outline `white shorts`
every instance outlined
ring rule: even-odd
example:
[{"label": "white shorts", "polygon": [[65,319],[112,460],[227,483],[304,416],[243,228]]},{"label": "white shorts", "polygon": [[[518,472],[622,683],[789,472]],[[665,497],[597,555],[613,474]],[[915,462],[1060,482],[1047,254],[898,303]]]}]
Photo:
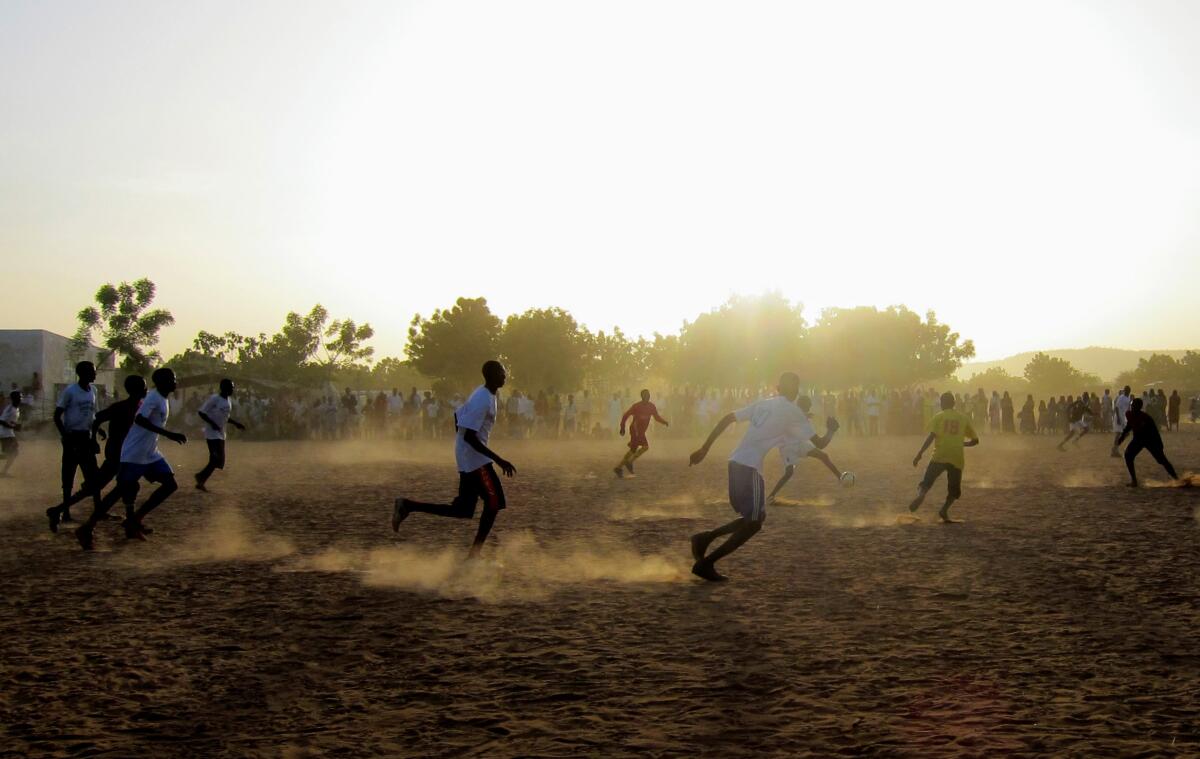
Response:
[{"label": "white shorts", "polygon": [[1085,432],[1090,429],[1090,425],[1085,421],[1081,420],[1076,422],[1071,423],[1070,428],[1071,432]]}]

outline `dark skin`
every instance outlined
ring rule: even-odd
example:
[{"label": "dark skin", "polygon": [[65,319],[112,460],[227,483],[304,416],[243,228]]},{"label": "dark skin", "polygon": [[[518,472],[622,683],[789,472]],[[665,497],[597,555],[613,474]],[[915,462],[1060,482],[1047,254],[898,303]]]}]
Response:
[{"label": "dark skin", "polygon": [[[96,372],[95,367],[89,364],[81,368],[77,383],[83,390],[89,390],[91,385],[96,380]],[[53,421],[62,438],[67,436],[67,431],[62,420],[66,409],[56,408],[53,417]]]},{"label": "dark skin", "polygon": [[[134,419],[134,424],[164,437],[181,445],[186,444],[187,436],[182,433],[172,432],[153,424],[145,417],[139,414]],[[161,382],[154,384],[157,391],[165,397],[176,389],[177,381],[174,374],[170,373],[168,377],[163,378]]]},{"label": "dark skin", "polygon": [[[464,441],[477,452],[489,458],[500,468],[504,475],[511,478],[515,475],[516,469],[514,465],[487,447],[479,438],[475,430],[465,429],[463,437]],[[485,509],[481,515],[478,530],[468,556],[475,559],[481,553],[483,545],[494,524],[497,512],[489,509]],[[497,364],[489,367],[490,371],[486,372],[484,376],[485,381],[484,386],[494,395],[506,384],[507,374],[505,368]]]},{"label": "dark skin", "polygon": [[[930,432],[913,461],[913,467],[917,468],[925,452],[937,439],[936,434]],[[943,522],[950,522],[949,509],[956,499],[948,494],[945,503],[939,511],[939,516]],[[909,507],[911,512],[915,512],[923,500],[925,493],[921,492]],[[969,438],[963,441],[964,448],[977,446],[979,442],[979,438]],[[952,404],[947,406],[944,402],[941,409],[946,410],[953,408]]]}]

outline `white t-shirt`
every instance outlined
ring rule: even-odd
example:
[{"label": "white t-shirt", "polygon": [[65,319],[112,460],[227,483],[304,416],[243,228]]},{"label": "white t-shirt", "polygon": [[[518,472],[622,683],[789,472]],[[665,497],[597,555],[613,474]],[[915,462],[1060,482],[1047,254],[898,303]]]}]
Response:
[{"label": "white t-shirt", "polygon": [[64,410],[63,423],[67,431],[80,431],[89,432],[96,413],[96,389],[94,385],[85,390],[77,383],[73,383],[64,389],[58,398],[57,407]]},{"label": "white t-shirt", "polygon": [[402,413],[404,406],[404,399],[402,395],[395,394],[388,397],[388,411],[390,415],[398,416]]},{"label": "white t-shirt", "polygon": [[878,398],[872,394],[866,396],[865,402],[867,414],[869,416],[879,416],[880,410],[880,403]]},{"label": "white t-shirt", "polygon": [[780,448],[780,453],[785,466],[795,466],[811,452],[817,448],[809,439],[788,444]]},{"label": "white t-shirt", "polygon": [[[0,413],[0,421],[16,425],[19,421],[19,408],[9,403]],[[0,438],[16,438],[15,430],[9,427],[4,426],[0,426]]]},{"label": "white t-shirt", "polygon": [[735,412],[735,418],[739,421],[750,421],[750,426],[745,433],[741,442],[731,455],[730,460],[753,468],[762,473],[766,455],[773,449],[810,441],[815,433],[805,412],[793,402],[782,396],[775,396],[754,403]]},{"label": "white t-shirt", "polygon": [[1131,406],[1132,398],[1128,395],[1122,394],[1117,396],[1114,404],[1116,411],[1116,417],[1115,421],[1122,429],[1126,423],[1127,419],[1126,415]]},{"label": "white t-shirt", "polygon": [[480,442],[486,445],[497,414],[497,397],[484,386],[479,386],[471,395],[466,402],[456,413],[457,434],[455,448],[456,462],[460,472],[470,472],[492,463],[491,459],[478,452],[467,443],[464,438],[465,430],[475,431]]},{"label": "white t-shirt", "polygon": [[226,427],[232,412],[232,399],[223,397],[219,394],[213,394],[200,407],[197,413],[203,413],[211,419],[220,429],[216,431],[208,422],[203,425],[206,439],[213,440],[226,440]]},{"label": "white t-shirt", "polygon": [[[140,426],[135,422],[127,435],[122,447],[120,459],[121,463],[142,464],[149,464],[164,457],[157,449],[158,434]],[[169,416],[169,401],[155,389],[150,391],[143,400],[137,414],[158,427],[163,429]]]}]

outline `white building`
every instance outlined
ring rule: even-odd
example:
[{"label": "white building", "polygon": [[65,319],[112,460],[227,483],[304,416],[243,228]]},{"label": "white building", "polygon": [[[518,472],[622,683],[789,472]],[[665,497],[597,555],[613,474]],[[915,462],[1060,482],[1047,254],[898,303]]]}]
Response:
[{"label": "white building", "polygon": [[[14,389],[20,390],[37,410],[45,411],[52,406],[63,388],[76,381],[74,366],[76,362],[71,355],[69,338],[44,330],[0,330],[0,389],[5,397]],[[97,361],[98,349],[90,345],[82,358],[97,364],[96,384],[103,407],[105,398],[111,397],[115,381],[114,358],[110,356],[103,366]]]}]

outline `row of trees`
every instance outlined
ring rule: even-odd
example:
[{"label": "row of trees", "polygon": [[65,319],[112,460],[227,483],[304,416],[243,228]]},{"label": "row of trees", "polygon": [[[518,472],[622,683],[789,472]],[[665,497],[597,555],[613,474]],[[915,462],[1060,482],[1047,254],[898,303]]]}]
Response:
[{"label": "row of trees", "polygon": [[[902,306],[826,309],[810,326],[800,306],[775,293],[758,296],[738,296],[684,324],[678,334],[631,339],[619,329],[593,332],[560,307],[538,308],[500,319],[482,298],[460,298],[451,307],[411,319],[407,356],[374,360],[373,327],[347,318],[335,319],[319,304],[306,313],[288,312],[278,333],[252,336],[199,332],[191,347],[168,361],[183,374],[225,374],[311,387],[335,381],[363,389],[434,385],[441,392],[462,392],[477,383],[480,364],[496,356],[507,362],[514,386],[531,391],[552,387],[561,391],[586,387],[630,387],[648,380],[718,389],[771,384],[782,370],[799,369],[807,381],[826,389],[871,386],[896,388],[923,384],[1051,395],[1101,388],[1101,378],[1079,371],[1066,360],[1038,353],[1018,378],[996,367],[960,383],[949,378],[974,352],[974,346],[930,313],[922,317]],[[170,312],[154,306],[155,285],[144,278],[132,283],[106,284],[97,291],[94,303],[78,313],[79,327],[73,339],[79,352],[90,343],[121,357],[120,369],[145,374],[164,361],[157,348],[160,331],[175,322]],[[1156,354],[1116,380],[1139,387],[1158,381],[1179,388],[1200,388],[1200,353],[1189,353],[1181,359]]]}]

